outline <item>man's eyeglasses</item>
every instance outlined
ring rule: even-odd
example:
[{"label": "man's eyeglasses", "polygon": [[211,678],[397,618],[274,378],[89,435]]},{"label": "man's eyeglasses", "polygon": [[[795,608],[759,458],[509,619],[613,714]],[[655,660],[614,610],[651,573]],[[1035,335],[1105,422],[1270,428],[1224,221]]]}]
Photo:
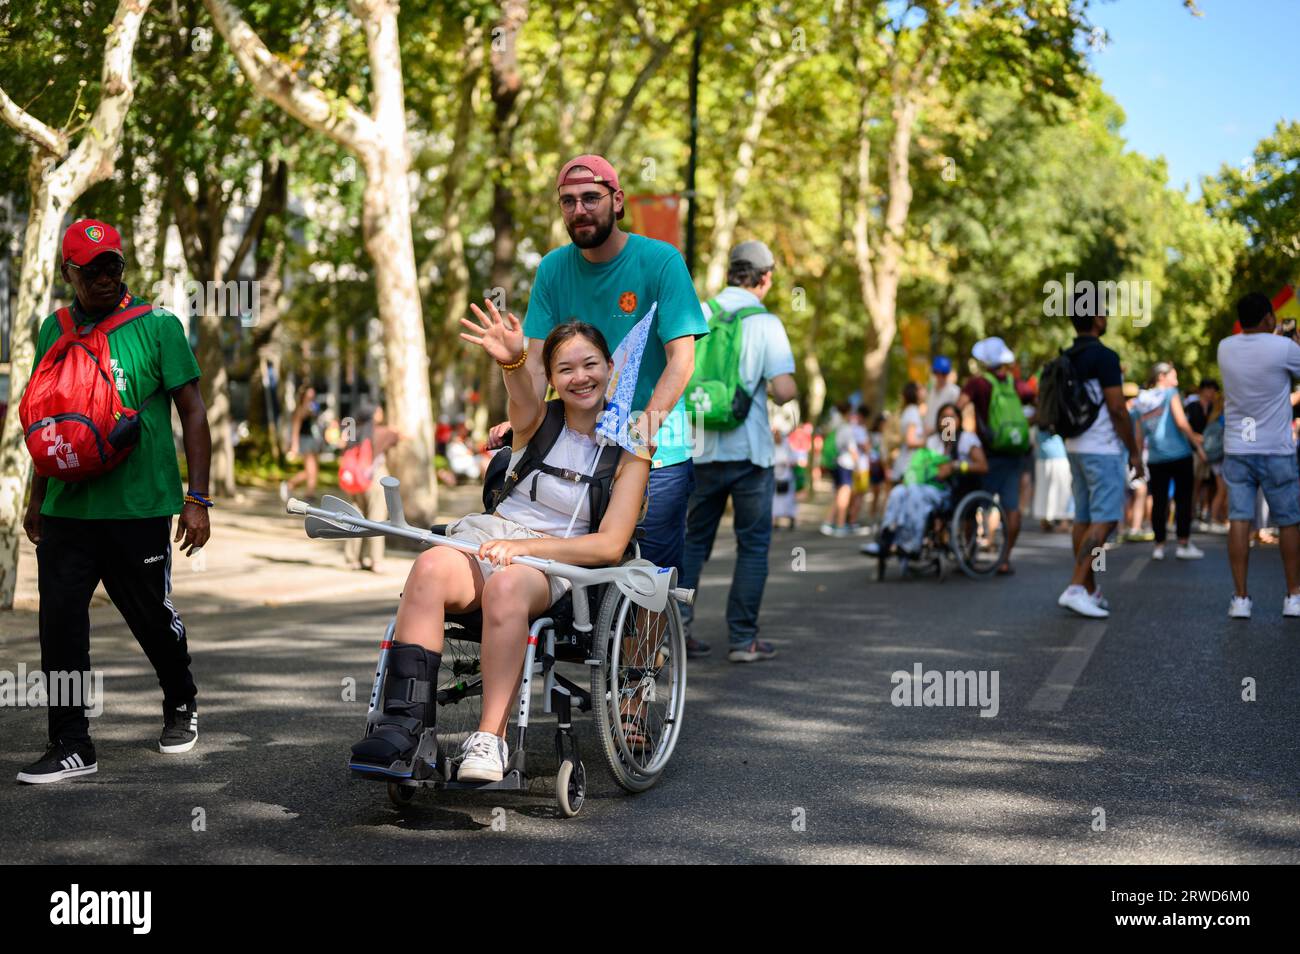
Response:
[{"label": "man's eyeglasses", "polygon": [[88,282],[95,282],[101,275],[114,279],[120,279],[124,272],[125,264],[123,260],[113,255],[103,255],[82,266],[77,265],[71,261],[67,262],[68,266],[81,272],[84,280]]},{"label": "man's eyeglasses", "polygon": [[602,193],[591,192],[583,194],[576,199],[570,195],[562,196],[559,201],[560,208],[564,214],[568,215],[573,213],[577,207],[579,201],[586,212],[594,211],[605,197],[613,195],[613,191]]}]

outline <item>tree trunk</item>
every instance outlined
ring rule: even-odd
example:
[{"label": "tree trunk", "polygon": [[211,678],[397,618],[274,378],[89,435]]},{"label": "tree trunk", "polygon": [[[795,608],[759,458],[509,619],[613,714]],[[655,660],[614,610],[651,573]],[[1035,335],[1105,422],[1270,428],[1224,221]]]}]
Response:
[{"label": "tree trunk", "polygon": [[402,482],[407,515],[413,522],[433,520],[437,510],[437,490],[433,470],[433,415],[427,350],[411,228],[411,203],[408,178],[409,162],[396,0],[354,0],[353,6],[366,35],[370,69],[372,112],[368,115],[345,100],[331,99],[299,78],[284,61],[273,55],[227,0],[203,0],[248,79],[263,96],[306,125],[325,134],[358,155],[368,176],[363,194],[363,229],[365,246],[372,263],[387,366],[386,415],[390,424],[405,437],[388,455],[389,470]]},{"label": "tree trunk", "polygon": [[[514,131],[517,127],[513,115],[522,87],[517,55],[518,35],[528,18],[528,3],[524,0],[507,0],[502,6],[501,17],[493,31],[493,40],[489,57],[491,95],[494,106],[492,127],[495,145],[494,168],[492,177],[493,195],[490,217],[494,235],[492,246],[493,255],[489,283],[489,294],[503,310],[514,310],[513,282],[517,245],[512,182],[515,178],[512,158]],[[506,411],[506,397],[501,374],[489,374],[484,395],[489,413],[495,420],[504,420]]]},{"label": "tree trunk", "polygon": [[780,97],[780,81],[801,57],[784,56],[756,72],[753,108],[737,147],[728,185],[725,189],[720,187],[715,195],[712,246],[706,274],[704,294],[712,294],[722,288],[726,278],[728,260],[746,187],[751,177],[758,143],[768,116]]},{"label": "tree trunk", "polygon": [[280,323],[280,296],[282,291],[285,247],[283,219],[288,197],[288,164],[279,159],[268,159],[263,164],[262,188],[271,190],[268,197],[268,220],[277,223],[271,230],[264,230],[255,247],[255,273],[259,286],[259,307],[258,322],[253,331],[252,367],[249,376],[249,401],[248,414],[250,429],[258,441],[265,441],[264,446],[278,461],[281,450],[276,422],[271,412],[271,403],[279,397],[267,391],[268,365],[273,368],[275,378],[279,379],[282,329]]},{"label": "tree trunk", "polygon": [[431,522],[437,513],[436,485],[433,479],[433,414],[423,322],[410,224],[410,202],[407,180],[408,164],[405,146],[405,119],[399,112],[393,124],[401,123],[400,149],[386,151],[367,164],[364,219],[365,245],[374,267],[379,316],[383,325],[387,371],[386,416],[396,430],[406,436],[386,458],[389,471],[402,482],[404,503],[410,519]]},{"label": "tree trunk", "polygon": [[20,538],[32,461],[25,446],[18,410],[19,399],[28,381],[35,350],[36,325],[50,311],[52,278],[57,258],[61,212],[66,206],[47,176],[55,167],[54,159],[34,157],[29,168],[31,198],[23,247],[22,269],[17,307],[11,333],[10,366],[10,398],[0,441],[0,598],[4,609],[12,609],[16,589]]},{"label": "tree trunk", "polygon": [[134,90],[130,71],[140,25],[151,0],[120,0],[102,56],[101,98],[75,149],[70,150],[66,133],[49,127],[19,107],[0,89],[0,119],[31,141],[34,155],[29,166],[30,201],[16,316],[11,329],[9,409],[0,432],[0,608],[12,609],[17,582],[18,552],[31,468],[17,407],[28,382],[35,349],[36,325],[48,314],[63,214],[90,186],[109,178]]},{"label": "tree trunk", "polygon": [[[862,258],[870,256],[870,246],[866,241],[868,225],[864,190],[860,190],[855,210],[855,240],[859,238],[859,276],[863,300],[871,321],[863,362],[862,399],[874,407],[882,407],[887,393],[888,358],[897,330],[897,292],[901,274],[904,232],[912,196],[909,168],[910,145],[918,107],[916,101],[903,94],[895,97],[893,112],[894,127],[887,158],[888,196],[881,239],[876,248],[875,260],[865,269],[861,267]],[[859,128],[864,144],[867,133],[865,121]],[[859,174],[864,171],[865,158],[860,158]]]}]

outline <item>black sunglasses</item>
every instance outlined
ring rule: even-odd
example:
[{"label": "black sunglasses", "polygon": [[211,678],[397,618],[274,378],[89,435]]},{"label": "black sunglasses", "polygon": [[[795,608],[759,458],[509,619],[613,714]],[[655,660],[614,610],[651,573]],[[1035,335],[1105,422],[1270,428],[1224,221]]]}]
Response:
[{"label": "black sunglasses", "polygon": [[99,256],[82,267],[70,261],[66,263],[69,267],[80,271],[87,282],[93,282],[102,275],[115,279],[120,279],[124,272],[125,263],[119,256],[108,254]]}]

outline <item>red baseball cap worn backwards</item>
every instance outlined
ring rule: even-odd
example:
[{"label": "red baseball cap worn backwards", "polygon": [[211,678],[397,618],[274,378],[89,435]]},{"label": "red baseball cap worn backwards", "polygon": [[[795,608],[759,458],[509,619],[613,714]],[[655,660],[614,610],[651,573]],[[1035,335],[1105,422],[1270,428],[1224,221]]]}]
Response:
[{"label": "red baseball cap worn backwards", "polygon": [[[579,185],[593,183],[607,186],[616,193],[621,190],[617,174],[612,164],[599,155],[586,154],[575,157],[564,164],[557,178],[557,190],[564,185]],[[624,210],[617,212],[617,219],[623,219]],[[587,170],[580,172],[571,171],[579,168]]]},{"label": "red baseball cap worn backwards", "polygon": [[111,226],[101,221],[90,219],[83,219],[74,223],[65,231],[62,242],[62,256],[64,261],[79,266],[84,266],[105,252],[112,251],[123,257],[120,233]]}]

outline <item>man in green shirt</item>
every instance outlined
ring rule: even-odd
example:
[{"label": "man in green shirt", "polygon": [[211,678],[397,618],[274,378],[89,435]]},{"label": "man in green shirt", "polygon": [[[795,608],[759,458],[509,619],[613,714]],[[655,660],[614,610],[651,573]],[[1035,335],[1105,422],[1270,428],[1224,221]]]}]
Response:
[{"label": "man in green shirt", "polygon": [[[198,387],[200,371],[178,317],[157,306],[115,329],[109,336],[112,375],[124,406],[140,410],[141,431],[138,445],[115,469],[77,484],[35,476],[23,528],[36,547],[39,583],[42,667],[48,692],[49,746],[44,756],[18,774],[19,782],[55,782],[98,770],[83,698],[54,698],[54,681],[62,674],[89,674],[89,607],[95,588],[101,581],[156,671],[163,693],[164,725],[158,748],[166,754],[191,750],[197,739],[196,688],[190,669],[185,627],[170,600],[171,542],[178,542],[188,557],[209,540],[208,477],[211,448],[206,412]],[[132,295],[122,280],[125,262],[117,230],[102,222],[84,219],[71,225],[63,237],[62,275],[76,293],[70,316],[79,334],[108,317],[148,302]],[[174,446],[169,398],[177,407],[183,431],[190,490],[183,492]],[[51,314],[40,328],[33,371],[60,334],[57,317]],[[179,515],[175,539],[171,540],[171,517]]]}]

